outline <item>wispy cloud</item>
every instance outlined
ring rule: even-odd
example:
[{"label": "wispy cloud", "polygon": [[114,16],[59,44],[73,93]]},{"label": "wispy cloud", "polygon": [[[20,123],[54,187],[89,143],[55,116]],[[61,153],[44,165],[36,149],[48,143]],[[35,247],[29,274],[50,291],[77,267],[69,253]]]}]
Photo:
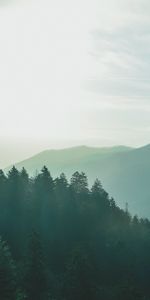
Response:
[{"label": "wispy cloud", "polygon": [[[87,89],[97,93],[104,97],[113,97],[126,99],[126,102],[133,104],[133,98],[135,105],[139,102],[140,97],[144,103],[145,102],[150,105],[150,79],[149,75],[150,63],[150,18],[149,20],[150,3],[146,0],[136,1],[132,0],[128,1],[123,0],[119,1],[113,1],[113,9],[109,19],[106,14],[106,18],[109,23],[103,22],[103,27],[100,23],[100,27],[92,31],[93,43],[93,47],[90,54],[92,55],[95,66],[92,76],[87,81],[85,85]],[[106,1],[106,6],[108,6],[108,10],[110,1]],[[114,23],[115,16],[116,18]]]}]

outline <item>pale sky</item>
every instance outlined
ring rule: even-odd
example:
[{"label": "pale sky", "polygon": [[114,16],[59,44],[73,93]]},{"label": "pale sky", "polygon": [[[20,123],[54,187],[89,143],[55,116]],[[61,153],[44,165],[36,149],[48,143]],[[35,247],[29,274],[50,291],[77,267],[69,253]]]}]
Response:
[{"label": "pale sky", "polygon": [[1,157],[0,162],[2,166],[48,148],[54,148],[71,146],[79,144],[85,144],[93,146],[108,146],[120,144],[135,146],[139,146],[150,142],[150,79],[149,75],[150,63],[150,4],[149,0],[41,0],[0,0],[0,150],[5,153],[5,158]]}]

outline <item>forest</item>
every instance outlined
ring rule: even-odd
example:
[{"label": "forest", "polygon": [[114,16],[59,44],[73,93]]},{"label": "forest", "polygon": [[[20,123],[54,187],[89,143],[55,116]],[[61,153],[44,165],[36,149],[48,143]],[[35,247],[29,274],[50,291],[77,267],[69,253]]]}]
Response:
[{"label": "forest", "polygon": [[7,300],[102,300],[150,300],[150,221],[146,219],[141,219],[136,216],[131,216],[127,208],[123,210],[118,207],[114,199],[110,197],[103,187],[100,180],[96,179],[90,188],[86,174],[82,172],[75,172],[69,182],[63,172],[58,178],[53,178],[45,165],[37,175],[30,178],[24,167],[20,172],[13,166],[6,176],[1,169],[0,174],[0,300]]}]

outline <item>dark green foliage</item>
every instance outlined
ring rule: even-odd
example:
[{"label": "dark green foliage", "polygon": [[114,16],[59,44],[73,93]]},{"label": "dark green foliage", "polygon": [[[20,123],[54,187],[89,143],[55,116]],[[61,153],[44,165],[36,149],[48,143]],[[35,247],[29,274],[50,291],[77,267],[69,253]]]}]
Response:
[{"label": "dark green foliage", "polygon": [[30,240],[28,258],[26,269],[26,273],[25,275],[24,282],[26,298],[28,300],[42,300],[46,299],[47,291],[46,273],[43,254],[39,236],[34,231],[33,233]]},{"label": "dark green foliage", "polygon": [[88,192],[88,181],[86,176],[85,173],[81,172],[83,173],[76,172],[72,175],[71,182],[70,186],[72,190],[78,194],[79,193],[81,194],[85,192]]},{"label": "dark green foliage", "polygon": [[0,299],[5,300],[15,300],[16,292],[15,271],[15,267],[14,262],[12,258],[8,247],[6,243],[0,238]]},{"label": "dark green foliage", "polygon": [[88,253],[87,249],[82,249],[82,247],[78,248],[75,248],[71,254],[71,256],[68,261],[66,268],[66,275],[64,287],[64,291],[65,299],[70,300],[74,300],[78,299],[81,300],[85,299],[88,300],[92,299],[96,299],[96,292],[95,275],[96,269],[93,264],[92,265],[91,259],[88,255]]},{"label": "dark green foliage", "polygon": [[50,299],[61,300],[91,300],[146,300],[150,299],[149,281],[150,277],[150,223],[148,219],[140,219],[136,216],[132,218],[127,210],[122,211],[104,189],[100,181],[97,178],[90,190],[88,186],[88,179],[84,173],[74,172],[69,183],[63,173],[53,181],[48,168],[43,167],[40,173],[34,178],[30,178],[24,168],[19,172],[14,166],[7,176],[0,170],[0,235],[7,240],[17,267],[15,272],[14,263],[8,248],[5,243],[0,240],[0,300],[46,300]]}]

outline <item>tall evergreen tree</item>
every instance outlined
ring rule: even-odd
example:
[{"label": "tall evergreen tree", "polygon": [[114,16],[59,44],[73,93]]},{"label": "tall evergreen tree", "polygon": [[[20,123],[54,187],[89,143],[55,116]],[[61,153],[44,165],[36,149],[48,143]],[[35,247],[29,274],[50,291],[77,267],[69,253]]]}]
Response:
[{"label": "tall evergreen tree", "polygon": [[83,193],[88,192],[88,182],[87,177],[84,172],[78,173],[80,172],[76,172],[72,175],[71,180],[70,187],[73,188],[71,189],[77,193]]},{"label": "tall evergreen tree", "polygon": [[33,185],[34,190],[33,201],[34,221],[35,221],[34,225],[38,231],[39,232],[43,231],[48,230],[49,224],[51,220],[50,216],[51,212],[50,209],[53,205],[53,201],[54,199],[53,195],[54,187],[54,182],[48,169],[44,166],[41,171],[36,177],[34,181],[34,187]]},{"label": "tall evergreen tree", "polygon": [[91,189],[91,192],[95,195],[101,195],[103,192],[104,191],[100,180],[97,178],[94,183]]},{"label": "tall evergreen tree", "polygon": [[7,198],[7,178],[2,170],[0,170],[0,233],[1,235],[5,234],[5,230],[7,222],[7,208],[6,204]]}]

